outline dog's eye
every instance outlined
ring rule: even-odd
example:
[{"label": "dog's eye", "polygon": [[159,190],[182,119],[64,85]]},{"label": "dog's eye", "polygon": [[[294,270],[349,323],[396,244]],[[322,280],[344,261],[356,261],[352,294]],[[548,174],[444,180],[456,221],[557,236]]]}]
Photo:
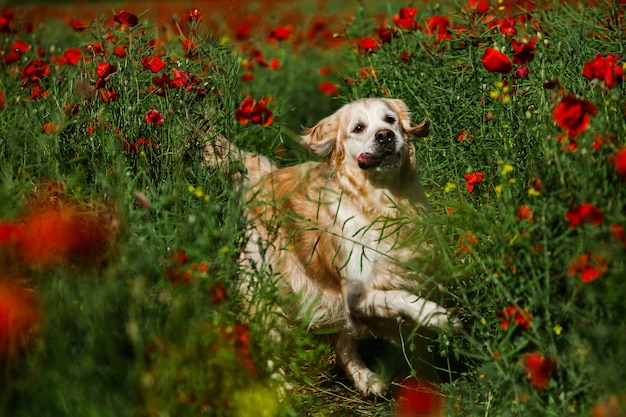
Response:
[{"label": "dog's eye", "polygon": [[363,124],[359,123],[353,129],[353,133],[359,133],[363,131],[364,129],[364,128]]},{"label": "dog's eye", "polygon": [[387,123],[391,124],[395,123],[396,119],[392,116],[386,116],[384,120]]}]

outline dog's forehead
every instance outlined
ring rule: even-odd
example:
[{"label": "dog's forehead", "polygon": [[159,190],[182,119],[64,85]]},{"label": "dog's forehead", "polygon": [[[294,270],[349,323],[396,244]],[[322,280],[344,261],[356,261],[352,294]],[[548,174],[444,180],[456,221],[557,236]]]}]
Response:
[{"label": "dog's forehead", "polygon": [[349,119],[356,119],[371,120],[382,119],[391,114],[395,114],[394,109],[382,99],[364,99],[351,103],[347,109]]}]

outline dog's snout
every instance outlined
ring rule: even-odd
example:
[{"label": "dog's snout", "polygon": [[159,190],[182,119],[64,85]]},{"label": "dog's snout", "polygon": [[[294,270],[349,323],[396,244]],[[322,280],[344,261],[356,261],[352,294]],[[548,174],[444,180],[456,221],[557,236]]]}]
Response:
[{"label": "dog's snout", "polygon": [[392,142],[395,138],[395,134],[392,130],[384,129],[379,131],[375,134],[375,138],[379,143],[384,144],[388,144]]}]

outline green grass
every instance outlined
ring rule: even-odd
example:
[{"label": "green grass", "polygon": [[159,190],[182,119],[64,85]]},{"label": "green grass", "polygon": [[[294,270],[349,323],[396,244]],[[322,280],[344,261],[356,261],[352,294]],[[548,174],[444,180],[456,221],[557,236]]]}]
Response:
[{"label": "green grass", "polygon": [[[444,304],[458,308],[465,326],[458,334],[440,334],[428,340],[444,376],[445,416],[590,416],[611,416],[610,404],[626,409],[624,242],[615,232],[626,225],[625,181],[614,165],[617,152],[626,145],[626,88],[620,79],[611,89],[583,76],[583,67],[598,54],[618,54],[616,67],[624,69],[625,39],[624,7],[607,2],[598,7],[559,5],[540,7],[526,14],[526,26],[517,21],[515,40],[537,38],[527,77],[504,74],[489,72],[481,62],[485,48],[496,47],[512,59],[511,40],[463,5],[433,4],[420,7],[417,30],[399,30],[393,40],[372,53],[359,52],[356,42],[363,37],[376,38],[379,22],[369,7],[355,7],[350,24],[335,16],[329,37],[317,43],[305,37],[312,15],[296,23],[290,39],[269,44],[262,24],[243,42],[234,42],[232,33],[209,33],[206,10],[200,23],[179,22],[184,34],[200,44],[195,54],[186,57],[180,36],[162,33],[146,14],[135,27],[108,25],[111,15],[93,22],[80,34],[56,18],[25,32],[17,13],[11,30],[0,31],[0,93],[5,100],[0,113],[0,284],[27,288],[40,299],[35,318],[17,301],[0,295],[0,414],[13,416],[108,415],[240,415],[393,416],[397,402],[392,391],[387,398],[361,398],[333,361],[333,330],[307,330],[297,323],[277,325],[282,342],[267,341],[267,323],[277,319],[271,307],[251,317],[236,291],[238,279],[237,259],[246,232],[241,200],[225,176],[207,166],[202,159],[202,144],[218,131],[246,149],[272,156],[284,166],[310,157],[296,142],[301,126],[310,126],[345,102],[361,97],[382,95],[404,99],[417,120],[428,117],[432,134],[416,141],[422,180],[434,211],[428,219],[434,256],[413,267],[435,286]],[[28,223],[28,211],[60,204],[95,214],[105,233],[85,258],[25,262],[8,227]],[[552,112],[569,93],[596,106],[587,128],[570,141]],[[273,97],[268,106],[275,118],[269,126],[237,123],[235,112],[244,97]],[[385,370],[404,368],[401,351],[374,343],[371,362]],[[174,75],[174,68],[196,76],[183,87],[150,93],[154,76]],[[542,385],[523,363],[530,353],[540,353],[554,366]],[[94,88],[102,61],[117,68],[104,87],[119,98],[106,103]],[[565,214],[587,202],[603,213],[595,224],[588,217],[572,228]],[[38,57],[48,62],[51,72],[24,85],[23,69]],[[450,22],[450,40],[428,33],[428,17],[444,14]],[[248,65],[251,47],[259,48],[266,60],[280,59],[279,69]],[[598,278],[584,283],[575,259],[587,253]],[[168,65],[156,75],[144,70],[140,59],[157,53]],[[72,66],[59,60],[66,49],[79,47],[85,59]],[[337,82],[339,94],[330,98],[317,89],[321,80]],[[13,63],[8,56],[16,39],[31,47]],[[14,312],[29,325],[23,328],[8,327],[7,312]],[[257,297],[267,306],[277,302],[269,284]],[[519,9],[490,9],[496,18],[521,16]],[[155,108],[165,117],[163,124],[146,123],[145,115]],[[466,173],[484,173],[470,194],[466,188]],[[41,234],[32,239],[60,246],[58,235]],[[83,48],[100,41],[107,51],[101,56]],[[29,99],[35,84],[48,94],[40,99]],[[125,57],[115,56],[113,46],[123,43],[128,47]],[[386,23],[392,28],[397,7],[389,5]],[[346,37],[339,47],[328,46],[333,34]],[[54,181],[63,183],[63,190],[46,190]],[[276,27],[280,10],[266,17]],[[249,70],[255,79],[244,83],[240,77]],[[286,371],[282,378],[271,377],[277,368]],[[131,149],[140,137],[151,141]],[[457,140],[463,130],[471,140]]]}]

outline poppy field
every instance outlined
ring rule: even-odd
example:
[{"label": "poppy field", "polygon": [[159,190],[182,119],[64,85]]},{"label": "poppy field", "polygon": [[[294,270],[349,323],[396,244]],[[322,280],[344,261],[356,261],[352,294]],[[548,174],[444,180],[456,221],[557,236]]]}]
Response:
[{"label": "poppy field", "polygon": [[[626,3],[622,0],[580,3],[469,0],[445,2],[358,2],[340,7],[323,1],[293,2],[233,1],[223,6],[163,3],[102,10],[61,7],[37,14],[36,7],[1,6],[0,20],[0,414],[15,416],[199,416],[573,416],[616,417],[626,415],[626,230]],[[403,99],[417,121],[430,120],[430,136],[415,140],[421,179],[433,210],[428,217],[414,220],[427,229],[432,254],[409,268],[419,272],[428,285],[421,292],[452,309],[463,323],[462,330],[415,337],[404,350],[424,342],[435,357],[441,383],[425,383],[405,361],[407,351],[372,340],[363,345],[370,365],[394,383],[387,396],[362,398],[335,363],[333,349],[335,329],[308,329],[295,321],[287,326],[271,307],[252,314],[237,292],[239,255],[245,239],[244,203],[224,172],[205,163],[204,146],[220,133],[244,149],[268,156],[282,166],[314,158],[298,141],[303,127],[309,127],[344,104],[360,97],[391,97]],[[282,303],[261,276],[256,305]],[[229,169],[244,169],[232,160]]]}]

